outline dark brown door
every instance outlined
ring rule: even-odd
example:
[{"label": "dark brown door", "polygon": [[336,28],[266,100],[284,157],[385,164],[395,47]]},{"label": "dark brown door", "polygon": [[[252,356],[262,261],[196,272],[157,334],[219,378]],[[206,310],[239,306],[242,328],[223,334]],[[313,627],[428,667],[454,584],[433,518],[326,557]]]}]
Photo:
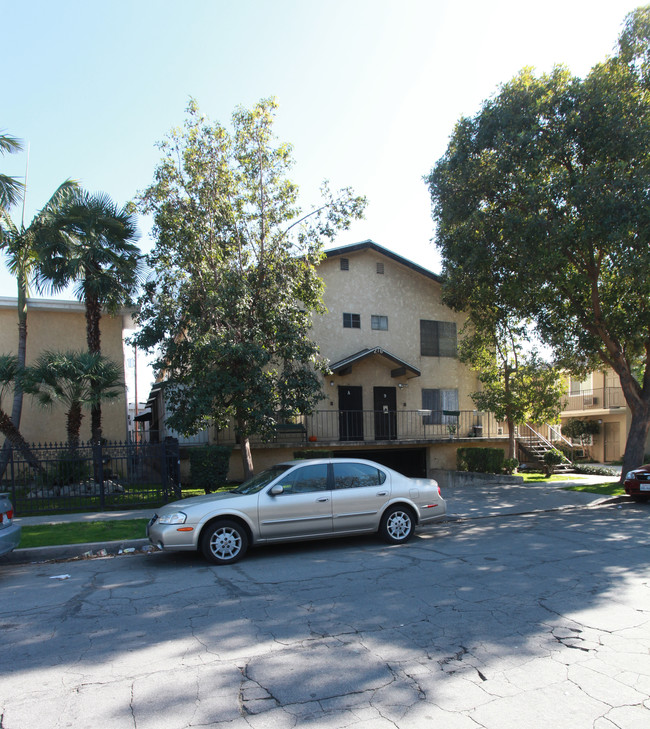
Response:
[{"label": "dark brown door", "polygon": [[392,387],[374,387],[374,408],[375,440],[397,440],[396,396],[396,388]]}]

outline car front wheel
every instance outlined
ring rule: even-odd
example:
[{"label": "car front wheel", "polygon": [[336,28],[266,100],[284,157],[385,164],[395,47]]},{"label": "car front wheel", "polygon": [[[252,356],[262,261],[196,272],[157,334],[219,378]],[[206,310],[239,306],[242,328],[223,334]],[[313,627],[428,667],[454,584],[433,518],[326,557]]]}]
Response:
[{"label": "car front wheel", "polygon": [[414,530],[414,518],[412,513],[407,507],[396,506],[388,509],[383,516],[381,522],[379,532],[380,536],[387,542],[393,544],[397,544],[406,542],[412,537]]},{"label": "car front wheel", "polygon": [[234,563],[244,556],[248,547],[248,537],[244,528],[235,521],[223,520],[210,525],[203,533],[201,539],[201,550],[205,558],[213,563],[221,565]]}]

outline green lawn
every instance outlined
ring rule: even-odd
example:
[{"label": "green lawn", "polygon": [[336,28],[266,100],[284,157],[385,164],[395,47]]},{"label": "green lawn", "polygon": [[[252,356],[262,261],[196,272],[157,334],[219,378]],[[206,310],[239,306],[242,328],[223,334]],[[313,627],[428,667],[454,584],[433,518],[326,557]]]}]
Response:
[{"label": "green lawn", "polygon": [[148,519],[133,519],[131,520],[118,520],[75,523],[50,524],[23,526],[21,540],[19,548],[27,548],[108,541],[119,541],[145,538],[145,530]]},{"label": "green lawn", "polygon": [[585,484],[568,487],[563,490],[569,490],[586,492],[605,495],[611,495],[616,496],[621,495],[625,495],[625,491],[622,485],[619,485],[618,481],[614,481],[610,482],[596,484],[586,485]]}]

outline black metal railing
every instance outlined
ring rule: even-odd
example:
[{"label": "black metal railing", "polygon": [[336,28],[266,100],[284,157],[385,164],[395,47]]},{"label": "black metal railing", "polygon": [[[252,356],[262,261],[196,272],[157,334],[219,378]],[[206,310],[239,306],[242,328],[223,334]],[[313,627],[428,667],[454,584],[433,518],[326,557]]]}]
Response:
[{"label": "black metal railing", "polygon": [[66,511],[88,511],[153,506],[163,503],[180,494],[180,476],[178,443],[171,438],[159,443],[125,442],[96,445],[84,444],[72,450],[64,443],[38,444],[29,447],[39,463],[39,469],[28,464],[20,451],[13,449],[0,484],[0,491],[9,491],[17,515]]},{"label": "black metal railing", "polygon": [[[318,410],[311,415],[295,417],[292,422],[303,427],[294,430],[281,427],[269,438],[253,436],[250,442],[267,444],[298,443],[308,440],[333,443],[381,441],[436,441],[461,438],[499,437],[505,434],[502,424],[497,422],[492,414],[473,411],[432,411],[426,410],[360,411]],[[231,446],[239,442],[234,423],[223,429],[213,430],[212,442]]]}]

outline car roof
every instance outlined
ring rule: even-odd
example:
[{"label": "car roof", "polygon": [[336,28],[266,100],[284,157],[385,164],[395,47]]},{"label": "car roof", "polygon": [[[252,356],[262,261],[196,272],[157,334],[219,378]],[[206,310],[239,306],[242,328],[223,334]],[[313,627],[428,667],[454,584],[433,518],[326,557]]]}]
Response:
[{"label": "car roof", "polygon": [[284,465],[292,467],[298,465],[311,465],[325,463],[340,463],[344,462],[364,464],[390,471],[391,469],[386,466],[370,460],[351,457],[329,457],[327,458],[297,459],[280,462],[276,466]]}]

